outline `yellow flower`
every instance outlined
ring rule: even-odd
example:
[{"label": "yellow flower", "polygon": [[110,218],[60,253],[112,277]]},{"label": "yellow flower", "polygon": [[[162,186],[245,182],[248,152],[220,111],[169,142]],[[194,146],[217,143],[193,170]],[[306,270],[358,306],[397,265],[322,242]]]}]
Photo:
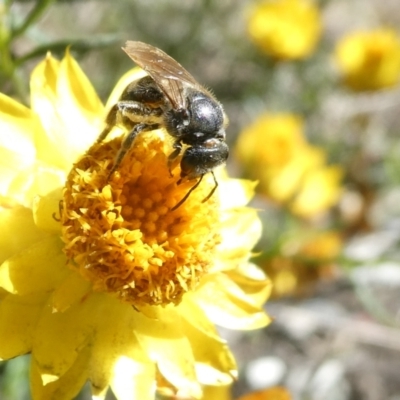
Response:
[{"label": "yellow flower", "polygon": [[[237,152],[240,159],[247,165],[251,163],[257,164],[261,163],[271,168],[280,168],[293,158],[299,149],[306,146],[306,142],[303,135],[303,122],[300,117],[292,114],[264,114],[259,117],[241,133],[238,139]],[[262,142],[259,141],[262,136]]]},{"label": "yellow flower", "polygon": [[[259,117],[240,134],[238,140],[236,148],[236,154],[239,160],[243,165],[248,175],[259,180],[258,191],[266,194],[279,201],[284,201],[289,195],[280,196],[283,192],[279,189],[276,191],[271,185],[272,181],[286,166],[298,154],[300,149],[304,149],[308,146],[303,135],[303,121],[298,116],[290,114],[264,114]],[[289,185],[284,187],[288,189]]]},{"label": "yellow flower", "polygon": [[342,38],[338,43],[336,47],[335,53],[337,64],[343,76],[345,83],[354,90],[374,90],[391,87],[395,86],[399,81],[400,75],[400,37],[394,30],[388,29],[379,29],[369,32],[354,32]]},{"label": "yellow flower", "polygon": [[275,386],[277,387],[273,387],[266,389],[260,390],[252,392],[240,397],[240,398],[236,400],[291,400],[292,398],[289,392],[283,387]]},{"label": "yellow flower", "polygon": [[343,175],[343,171],[341,167],[337,165],[331,166],[316,166],[305,174],[302,181],[300,189],[290,204],[290,209],[293,213],[302,217],[311,217],[319,214],[336,205],[338,202],[342,193],[341,183]]},{"label": "yellow flower", "polygon": [[272,56],[279,59],[302,59],[307,57],[312,54],[320,38],[322,29],[322,24],[320,14],[318,8],[308,0],[272,0],[259,3],[252,11],[251,15],[248,22],[248,31],[251,38],[263,51]]},{"label": "yellow flower", "polygon": [[[194,183],[176,184],[180,170],[168,171],[167,158],[172,149],[163,130],[146,133],[139,137],[119,168],[107,182],[107,173],[121,144],[121,130],[115,129],[108,142],[93,145],[102,127],[104,108],[88,80],[72,57],[68,53],[60,63],[49,55],[34,70],[31,80],[31,110],[0,94],[0,228],[0,359],[4,360],[31,352],[31,387],[33,400],[72,399],[88,379],[96,399],[102,399],[110,386],[118,399],[153,399],[156,382],[160,391],[166,382],[177,393],[194,398],[201,398],[201,385],[229,385],[237,373],[235,362],[225,341],[218,336],[214,323],[234,329],[254,329],[267,325],[270,321],[261,308],[270,291],[269,281],[249,260],[251,250],[260,235],[261,225],[255,210],[245,207],[253,193],[254,183],[219,176],[220,189],[206,202],[202,203],[214,184],[207,176],[182,206],[170,211]],[[127,83],[144,74],[137,69],[125,74],[108,101],[113,104]]]},{"label": "yellow flower", "polygon": [[[323,165],[325,161],[325,157],[324,153],[321,149],[307,145],[302,148],[298,148],[289,161],[278,170],[277,170],[272,174],[268,183],[269,191],[269,195],[275,200],[282,203],[287,203],[291,201],[302,188],[302,186],[305,176],[311,171]],[[318,200],[316,197],[314,201]]]},{"label": "yellow flower", "polygon": [[313,235],[303,242],[299,252],[301,256],[306,258],[311,261],[331,261],[338,257],[341,251],[343,243],[343,240],[339,232],[335,231],[326,231]]},{"label": "yellow flower", "polygon": [[303,133],[303,120],[298,116],[290,114],[265,115],[259,117],[256,121],[243,131],[239,137],[236,149],[236,154],[243,165],[248,176],[259,181],[258,192],[266,195],[271,199],[286,206],[293,213],[301,217],[309,218],[324,212],[337,203],[341,192],[340,184],[343,173],[339,166],[326,166],[326,156],[323,150],[307,143]]},{"label": "yellow flower", "polygon": [[315,283],[323,279],[329,279],[335,276],[336,270],[335,261],[341,252],[343,240],[338,231],[313,232],[302,231],[297,233],[291,238],[286,240],[281,246],[278,253],[259,263],[273,281],[273,290],[272,295],[277,298],[282,296],[293,295],[305,295],[310,293],[314,287]]},{"label": "yellow flower", "polygon": [[[291,400],[291,396],[289,392],[283,387],[276,386],[266,389],[250,392],[236,399],[239,400]],[[204,400],[233,400],[229,389],[225,387],[206,387]]]},{"label": "yellow flower", "polygon": [[269,194],[273,199],[286,204],[289,209],[293,214],[306,218],[311,218],[324,212],[336,204],[337,204],[342,193],[341,181],[343,176],[343,170],[339,165],[326,166],[325,154],[323,150],[314,146],[307,146],[301,151],[280,170],[275,173],[271,178],[269,188]]}]

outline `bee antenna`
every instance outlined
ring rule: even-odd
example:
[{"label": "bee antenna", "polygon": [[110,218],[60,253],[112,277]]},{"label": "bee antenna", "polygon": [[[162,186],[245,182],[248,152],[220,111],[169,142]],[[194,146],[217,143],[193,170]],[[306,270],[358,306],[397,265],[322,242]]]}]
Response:
[{"label": "bee antenna", "polygon": [[202,202],[203,203],[207,202],[212,196],[216,190],[218,186],[218,181],[217,181],[213,171],[210,171],[213,177],[215,185],[211,191],[206,198],[203,199]]},{"label": "bee antenna", "polygon": [[[186,194],[171,210],[172,211],[173,211],[180,207],[187,199],[194,190],[198,187],[201,182],[203,178],[204,174],[203,173],[200,177],[200,178],[196,183]],[[214,188],[213,191],[215,190]]]}]

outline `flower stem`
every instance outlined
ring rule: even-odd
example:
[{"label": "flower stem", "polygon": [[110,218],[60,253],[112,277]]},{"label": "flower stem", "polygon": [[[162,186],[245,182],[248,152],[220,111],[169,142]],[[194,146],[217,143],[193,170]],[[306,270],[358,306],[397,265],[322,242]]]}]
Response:
[{"label": "flower stem", "polygon": [[11,35],[12,39],[13,39],[22,34],[36,21],[37,21],[50,4],[56,0],[38,0],[35,5],[24,21],[17,27],[12,30]]}]

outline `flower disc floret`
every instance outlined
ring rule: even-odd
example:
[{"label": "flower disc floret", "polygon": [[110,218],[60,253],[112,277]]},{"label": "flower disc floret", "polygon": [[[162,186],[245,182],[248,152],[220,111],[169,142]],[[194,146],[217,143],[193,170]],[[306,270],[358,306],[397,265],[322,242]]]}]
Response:
[{"label": "flower disc floret", "polygon": [[116,171],[107,178],[123,138],[118,137],[106,143],[94,144],[84,157],[74,165],[68,178],[61,207],[62,230],[66,254],[72,267],[78,270],[84,278],[92,282],[95,290],[113,292],[120,298],[135,306],[176,304],[180,302],[184,293],[195,288],[200,279],[211,267],[216,246],[220,242],[216,196],[212,196],[206,203],[201,203],[213,187],[207,178],[178,209],[171,210],[185,195],[196,181],[189,181],[177,184],[179,177],[179,167],[170,173],[168,169],[168,155],[172,150],[169,142],[164,140],[163,132],[158,131],[141,135]]}]

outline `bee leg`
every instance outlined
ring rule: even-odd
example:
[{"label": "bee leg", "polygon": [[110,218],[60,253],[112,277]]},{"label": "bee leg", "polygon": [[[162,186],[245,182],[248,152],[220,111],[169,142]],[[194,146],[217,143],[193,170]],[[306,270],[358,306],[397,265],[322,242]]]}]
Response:
[{"label": "bee leg", "polygon": [[159,124],[146,124],[142,123],[134,126],[134,127],[131,131],[125,138],[120,149],[117,154],[113,165],[108,175],[107,180],[108,180],[114,171],[118,168],[122,161],[125,155],[130,149],[134,140],[138,134],[142,132],[154,130],[159,128]]},{"label": "bee leg", "polygon": [[202,202],[203,203],[207,202],[212,196],[216,190],[218,186],[218,183],[215,176],[213,171],[210,171],[213,177],[215,185],[211,191],[206,198],[203,199]]},{"label": "bee leg", "polygon": [[58,222],[62,221],[61,220],[62,213],[63,209],[63,200],[60,200],[59,203],[59,216],[58,218],[55,212],[52,215],[53,219],[57,221]]},{"label": "bee leg", "polygon": [[168,166],[169,172],[171,177],[173,177],[172,170],[175,166],[174,163],[181,152],[182,146],[180,142],[181,141],[176,141],[173,145],[174,151],[169,155],[168,160]]},{"label": "bee leg", "polygon": [[[186,194],[171,210],[172,211],[176,210],[179,207],[187,200],[190,195],[200,184],[203,178],[204,174],[202,174],[199,179],[196,183]],[[208,197],[210,197],[209,195]]]},{"label": "bee leg", "polygon": [[119,110],[117,104],[115,104],[108,113],[105,121],[106,125],[102,132],[101,133],[98,137],[96,142],[99,143],[104,140],[113,127],[116,125],[117,121],[117,114]]}]

